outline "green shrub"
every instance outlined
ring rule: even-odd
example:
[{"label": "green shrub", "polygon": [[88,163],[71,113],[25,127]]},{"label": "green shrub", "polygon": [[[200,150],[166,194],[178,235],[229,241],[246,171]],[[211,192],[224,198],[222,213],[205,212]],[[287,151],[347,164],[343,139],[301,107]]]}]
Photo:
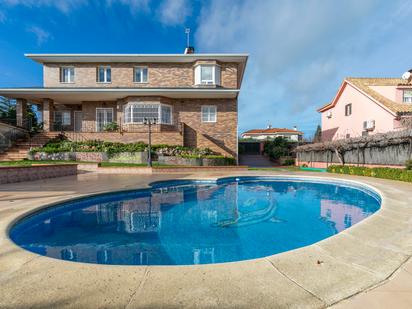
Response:
[{"label": "green shrub", "polygon": [[115,122],[111,122],[107,124],[106,124],[103,129],[104,131],[109,132],[114,132],[118,130],[119,128],[118,124]]},{"label": "green shrub", "polygon": [[286,159],[283,164],[284,166],[288,166],[295,165],[295,159]]},{"label": "green shrub", "polygon": [[[104,152],[108,153],[109,157],[113,156],[115,154],[125,152],[142,152],[147,150],[148,145],[142,142],[130,143],[108,142],[97,140],[91,140],[78,142],[70,141],[64,136],[62,135],[51,140],[42,147],[32,149],[30,153],[41,152],[49,153],[70,152]],[[195,157],[198,157],[216,154],[208,148],[192,148],[181,146],[160,144],[151,146],[153,154],[159,154],[169,156],[187,155]]]},{"label": "green shrub", "polygon": [[365,176],[379,178],[394,180],[398,180],[408,182],[412,182],[412,170],[403,169],[397,168],[386,168],[381,167],[373,168],[353,166],[348,166],[332,165],[327,168],[327,171],[332,173],[347,174],[352,175]]},{"label": "green shrub", "polygon": [[408,160],[405,162],[405,166],[406,170],[412,170],[412,160]]}]

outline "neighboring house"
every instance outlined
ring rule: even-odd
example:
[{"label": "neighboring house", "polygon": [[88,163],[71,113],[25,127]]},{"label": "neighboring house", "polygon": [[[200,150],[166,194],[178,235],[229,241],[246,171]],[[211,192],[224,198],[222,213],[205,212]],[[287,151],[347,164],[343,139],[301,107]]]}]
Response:
[{"label": "neighboring house", "polygon": [[343,82],[332,102],[325,105],[318,110],[322,115],[322,140],[327,141],[387,132],[401,129],[401,118],[412,116],[412,84],[406,80],[394,78],[347,78]]},{"label": "neighboring house", "polygon": [[273,139],[277,137],[283,137],[291,141],[301,141],[303,136],[303,132],[298,131],[296,127],[293,128],[295,129],[277,128],[273,128],[270,126],[266,129],[253,129],[242,133],[241,137],[247,139],[264,140]]},{"label": "neighboring house", "polygon": [[17,124],[23,125],[28,104],[36,104],[41,113],[45,131],[64,131],[68,138],[86,140],[95,139],[107,141],[126,142],[148,141],[148,129],[144,122],[148,119],[157,122],[152,128],[152,143],[178,145],[203,148],[207,147],[221,154],[237,157],[237,135],[238,97],[248,56],[244,54],[187,54],[26,54],[25,56],[43,65],[43,87],[17,88],[0,88],[0,95],[15,99],[17,103]]}]

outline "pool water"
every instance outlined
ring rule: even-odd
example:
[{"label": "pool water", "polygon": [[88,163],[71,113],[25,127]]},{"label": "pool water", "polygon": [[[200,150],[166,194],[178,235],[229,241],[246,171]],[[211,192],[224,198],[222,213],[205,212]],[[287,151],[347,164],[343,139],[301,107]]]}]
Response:
[{"label": "pool water", "polygon": [[286,178],[243,177],[222,179],[217,181],[175,181],[156,183],[149,189],[107,194],[74,200],[40,211],[21,220],[10,231],[11,239],[25,249],[48,257],[79,262],[124,265],[180,265],[222,263],[263,257],[309,245],[336,234],[366,218],[379,209],[381,200],[378,194],[362,186],[338,182],[323,182],[315,180]]}]

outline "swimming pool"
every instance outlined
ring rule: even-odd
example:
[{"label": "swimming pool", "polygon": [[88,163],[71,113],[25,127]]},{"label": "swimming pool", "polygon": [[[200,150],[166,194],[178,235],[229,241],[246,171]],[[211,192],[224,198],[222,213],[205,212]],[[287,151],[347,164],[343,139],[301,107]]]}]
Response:
[{"label": "swimming pool", "polygon": [[309,245],[336,234],[368,217],[380,208],[381,199],[377,193],[364,186],[348,182],[319,180],[306,178],[268,177],[232,177],[211,181],[182,180],[154,183],[151,188],[98,195],[65,202],[29,215],[16,223],[10,230],[10,238],[17,244],[27,250],[49,257],[71,261],[90,263],[122,265],[183,265],[231,262],[263,257]]}]

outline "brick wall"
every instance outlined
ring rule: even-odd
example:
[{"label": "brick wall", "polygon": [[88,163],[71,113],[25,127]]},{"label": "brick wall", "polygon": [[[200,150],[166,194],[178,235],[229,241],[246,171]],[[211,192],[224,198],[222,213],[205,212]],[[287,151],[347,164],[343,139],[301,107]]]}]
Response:
[{"label": "brick wall", "polygon": [[[99,65],[95,63],[80,63],[72,64],[75,68],[75,78],[74,83],[60,83],[60,67],[68,64],[54,64],[44,64],[43,69],[43,78],[45,87],[135,87],[139,88],[152,87],[192,87],[194,84],[194,63],[110,63],[112,83],[98,83],[96,80],[96,70]],[[225,88],[237,88],[238,84],[238,63],[219,63],[221,66],[221,86]],[[134,69],[135,66],[148,66],[148,83],[134,83],[133,79]]]},{"label": "brick wall", "polygon": [[[180,122],[184,123],[184,127],[185,145],[193,147],[203,148],[207,147],[222,154],[237,157],[237,99],[189,99],[187,100],[180,100],[174,105],[179,112],[178,118]],[[217,121],[214,123],[201,123],[201,105],[215,105],[217,108]]]},{"label": "brick wall", "polygon": [[39,180],[42,179],[59,177],[77,174],[77,164],[69,164],[63,165],[46,165],[18,167],[0,167],[0,184],[10,183]]},{"label": "brick wall", "polygon": [[[152,128],[152,143],[157,144],[184,145],[190,147],[205,148],[209,148],[216,152],[230,156],[237,156],[237,99],[172,99],[156,97],[145,98],[143,97],[130,97],[118,102],[84,102],[82,107],[83,111],[83,131],[80,138],[86,140],[95,139],[128,143],[141,141],[148,142],[148,130],[147,126],[137,124],[129,125],[122,125],[123,132],[94,132],[96,127],[96,107],[114,108],[114,119],[117,119],[118,124],[123,124],[123,106],[129,102],[154,102],[168,104],[172,106],[173,112],[173,125],[154,125]],[[201,122],[201,109],[202,105],[215,105],[217,108],[217,122],[213,123],[205,123]],[[74,139],[78,138],[78,135],[68,132],[67,134],[69,138]]]}]

